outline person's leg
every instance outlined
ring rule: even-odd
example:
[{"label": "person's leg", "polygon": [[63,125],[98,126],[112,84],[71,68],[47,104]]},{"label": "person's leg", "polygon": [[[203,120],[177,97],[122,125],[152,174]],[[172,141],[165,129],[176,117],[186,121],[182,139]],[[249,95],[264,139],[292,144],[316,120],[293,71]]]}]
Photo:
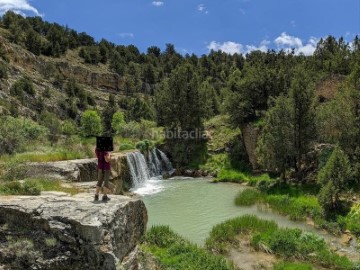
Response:
[{"label": "person's leg", "polygon": [[104,170],[104,187],[103,196],[103,200],[107,200],[108,198],[107,194],[108,194],[110,190],[109,183],[110,174],[110,170]]},{"label": "person's leg", "polygon": [[96,200],[98,199],[99,193],[102,185],[104,181],[104,175],[103,170],[98,169],[98,181],[96,186],[95,199]]}]

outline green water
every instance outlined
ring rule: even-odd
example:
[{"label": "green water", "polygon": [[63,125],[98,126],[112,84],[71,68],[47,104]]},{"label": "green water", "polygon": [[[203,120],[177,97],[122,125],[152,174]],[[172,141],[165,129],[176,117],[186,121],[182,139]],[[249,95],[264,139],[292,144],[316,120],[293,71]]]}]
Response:
[{"label": "green water", "polygon": [[314,232],[327,238],[326,233],[315,230],[312,226],[299,222],[294,222],[284,217],[271,212],[259,209],[257,206],[247,207],[239,207],[234,205],[234,199],[237,194],[246,187],[237,184],[225,183],[220,183],[214,184],[205,179],[174,179],[170,180],[151,180],[147,185],[138,191],[146,205],[149,217],[148,228],[154,225],[169,225],[176,232],[196,244],[203,245],[213,226],[226,220],[235,217],[247,214],[257,215],[260,218],[277,221],[278,225],[284,227],[299,228],[308,231]]}]

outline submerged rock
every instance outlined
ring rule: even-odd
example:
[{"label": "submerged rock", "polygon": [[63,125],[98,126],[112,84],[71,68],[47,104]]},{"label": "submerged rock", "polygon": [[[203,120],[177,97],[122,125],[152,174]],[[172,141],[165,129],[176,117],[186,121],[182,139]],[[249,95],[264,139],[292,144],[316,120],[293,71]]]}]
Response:
[{"label": "submerged rock", "polygon": [[[93,202],[93,195],[84,193],[73,196],[57,192],[48,192],[43,195],[35,197],[26,196],[0,197],[0,265],[5,265],[11,269],[54,269],[65,270],[70,269],[74,270],[79,269],[100,269],[109,270],[124,269],[121,263],[130,254],[136,257],[137,246],[146,229],[147,217],[147,212],[144,204],[141,200],[133,199],[123,196],[111,196],[111,200],[106,203],[101,202],[97,203]],[[33,246],[32,253],[32,258],[20,256],[21,251],[19,243],[24,240],[32,242],[27,246]],[[126,268],[135,268],[138,266],[127,263]],[[19,246],[14,252],[13,246]],[[136,265],[136,259],[132,260]]]}]

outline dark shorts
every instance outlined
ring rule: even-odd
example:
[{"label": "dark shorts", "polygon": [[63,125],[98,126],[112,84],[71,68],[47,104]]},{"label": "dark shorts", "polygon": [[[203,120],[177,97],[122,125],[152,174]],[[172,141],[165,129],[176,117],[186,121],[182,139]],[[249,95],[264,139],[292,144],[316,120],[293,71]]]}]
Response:
[{"label": "dark shorts", "polygon": [[97,185],[98,187],[102,187],[102,186],[104,182],[104,187],[108,188],[108,189],[110,188],[109,185],[110,170],[104,170],[98,169],[98,180]]}]

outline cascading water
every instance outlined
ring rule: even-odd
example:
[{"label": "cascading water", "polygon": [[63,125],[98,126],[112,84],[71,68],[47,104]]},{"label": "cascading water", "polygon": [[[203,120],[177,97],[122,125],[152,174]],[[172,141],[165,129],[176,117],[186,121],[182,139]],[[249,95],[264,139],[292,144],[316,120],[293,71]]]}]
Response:
[{"label": "cascading water", "polygon": [[174,170],[172,164],[168,158],[165,153],[164,153],[158,149],[155,149],[158,151],[165,166],[166,171],[170,172],[174,172],[172,171]]},{"label": "cascading water", "polygon": [[135,188],[138,187],[147,180],[150,179],[150,176],[146,161],[143,155],[139,152],[133,152],[135,153],[131,153],[127,154],[127,164],[128,164],[132,180],[133,185]]},{"label": "cascading water", "polygon": [[152,177],[161,175],[162,173],[162,168],[161,163],[156,153],[156,148],[154,148],[149,154],[149,160],[148,164],[150,169],[150,173]]},{"label": "cascading water", "polygon": [[129,169],[131,177],[132,183],[132,190],[139,194],[151,194],[162,190],[162,185],[158,183],[161,179],[164,172],[173,173],[173,168],[171,163],[165,154],[161,151],[155,148],[147,154],[147,162],[144,156],[141,152],[135,152],[127,154],[127,162]]}]

